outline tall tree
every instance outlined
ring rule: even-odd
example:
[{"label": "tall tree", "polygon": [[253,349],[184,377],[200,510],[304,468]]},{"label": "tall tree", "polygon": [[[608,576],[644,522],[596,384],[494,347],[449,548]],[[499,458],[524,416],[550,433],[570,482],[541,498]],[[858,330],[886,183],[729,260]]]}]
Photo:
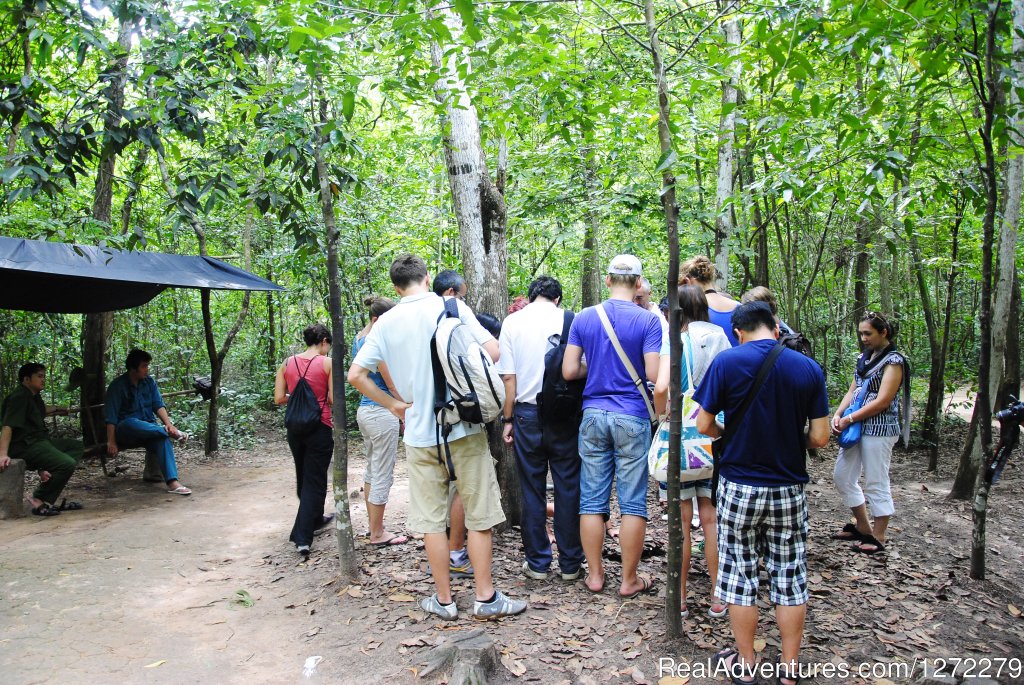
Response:
[{"label": "tall tree", "polygon": [[[730,59],[722,83],[722,97],[719,130],[718,165],[716,192],[715,238],[715,266],[719,273],[718,285],[723,290],[727,289],[729,280],[729,265],[734,233],[736,229],[734,219],[734,196],[736,127],[738,115],[740,81],[742,76],[742,63],[739,52],[742,40],[742,25],[740,16],[736,12],[722,24]],[[720,0],[723,13],[737,9],[731,0]]]},{"label": "tall tree", "polygon": [[[464,16],[472,21],[472,6],[460,5],[466,15],[455,14],[447,4],[435,5],[431,12],[442,19],[450,34],[453,46],[443,46],[435,39],[431,45],[432,63],[439,76],[434,87],[438,102],[444,104],[445,112],[441,122],[445,159],[454,212],[461,239],[463,274],[466,280],[471,308],[504,318],[508,306],[506,226],[507,212],[502,188],[491,180],[482,144],[479,115],[467,88],[465,76],[471,73],[471,60],[463,41]],[[491,451],[498,461],[498,479],[501,490],[503,508],[510,526],[518,523],[521,501],[515,464],[501,438],[499,431],[488,429],[488,435]]]},{"label": "tall tree", "polygon": [[[137,28],[138,19],[125,8],[119,22],[117,49],[112,62],[103,77],[107,82],[104,94],[107,104],[103,119],[104,135],[97,169],[91,218],[106,227],[111,227],[113,194],[116,162],[126,142],[124,132],[119,130],[123,110],[128,61],[132,46],[132,36]],[[108,362],[114,316],[113,312],[89,313],[84,318],[81,340],[82,346],[82,362],[85,374],[81,389],[80,403],[83,408],[104,403],[106,387],[106,367]],[[101,412],[84,411],[81,415],[82,430],[87,442],[100,442],[106,434]]]}]

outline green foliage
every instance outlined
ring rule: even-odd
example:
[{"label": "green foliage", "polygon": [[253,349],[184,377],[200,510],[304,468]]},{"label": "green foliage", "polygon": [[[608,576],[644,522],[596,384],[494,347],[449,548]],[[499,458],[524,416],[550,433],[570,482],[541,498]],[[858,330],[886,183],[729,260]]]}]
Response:
[{"label": "green foliage", "polygon": [[[492,167],[505,143],[509,296],[524,293],[531,279],[546,272],[562,280],[569,306],[581,303],[582,240],[587,227],[599,226],[600,263],[621,250],[638,254],[658,298],[665,293],[668,259],[661,204],[663,169],[674,175],[683,256],[715,252],[715,217],[728,211],[739,231],[729,242],[732,259],[728,291],[737,295],[757,282],[760,263],[788,321],[812,338],[834,398],[845,392],[856,350],[852,304],[857,255],[869,255],[868,305],[880,308],[885,290],[902,323],[901,345],[922,375],[932,363],[914,276],[922,270],[936,309],[945,301],[955,219],[961,214],[948,374],[968,378],[978,366],[976,325],[982,207],[977,66],[986,49],[974,35],[988,7],[954,0],[892,4],[880,0],[743,5],[723,18],[713,5],[654,4],[670,87],[672,150],[661,154],[656,131],[657,105],[642,8],[632,4],[486,3],[458,0],[452,7],[466,29],[457,42],[441,14],[410,2],[333,5],[305,0],[188,0],[172,8],[148,1],[88,4],[0,0],[0,153],[0,230],[9,235],[196,254],[201,225],[208,252],[242,265],[243,225],[252,222],[252,270],[287,287],[283,294],[253,296],[250,315],[226,361],[221,436],[231,446],[247,445],[263,421],[277,363],[301,346],[298,332],[311,321],[327,321],[326,246],[313,151],[322,145],[335,208],[346,332],[365,326],[364,295],[393,293],[386,270],[394,256],[409,251],[424,255],[432,271],[461,267],[459,233],[453,218],[439,131],[446,103],[438,101],[430,50],[468,49],[470,60],[458,67],[481,118],[484,149]],[[189,387],[193,375],[209,373],[197,293],[170,290],[145,307],[116,315],[109,374],[118,371],[125,350],[138,344],[155,352],[166,392]],[[18,364],[36,358],[53,366],[50,392],[57,401],[74,403],[62,380],[78,360],[80,318],[0,311],[0,387],[8,389]],[[715,198],[720,122],[729,113],[737,115],[736,189],[721,207]],[[112,225],[91,220],[99,158],[117,152]],[[120,25],[132,27],[124,102],[112,103],[110,81],[124,52],[115,39]],[[222,340],[242,304],[239,294],[213,296],[214,339]],[[181,425],[199,434],[206,418],[202,406],[177,404]],[[742,96],[736,107],[722,105],[722,80],[738,71]],[[743,43],[737,51],[724,40],[721,22],[734,17],[743,23]],[[994,59],[1005,65],[1011,37],[1004,20]],[[1009,151],[1004,109],[994,131],[1003,160]],[[353,418],[356,395],[344,391]]]}]

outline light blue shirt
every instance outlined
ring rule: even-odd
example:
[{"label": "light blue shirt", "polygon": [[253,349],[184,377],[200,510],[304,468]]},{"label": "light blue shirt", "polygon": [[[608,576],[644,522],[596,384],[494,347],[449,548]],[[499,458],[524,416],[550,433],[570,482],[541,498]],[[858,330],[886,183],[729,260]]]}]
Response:
[{"label": "light blue shirt", "polygon": [[129,418],[135,418],[149,422],[156,422],[155,412],[165,405],[158,387],[155,381],[150,375],[139,381],[137,385],[133,385],[127,372],[113,380],[107,388],[105,404],[105,423],[115,425]]}]

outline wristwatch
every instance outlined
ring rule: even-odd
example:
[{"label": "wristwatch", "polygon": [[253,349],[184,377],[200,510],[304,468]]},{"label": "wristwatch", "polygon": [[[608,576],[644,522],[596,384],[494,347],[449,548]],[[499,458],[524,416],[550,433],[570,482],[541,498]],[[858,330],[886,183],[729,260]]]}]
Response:
[{"label": "wristwatch", "polygon": [[501,416],[501,420],[500,418],[502,424],[509,424],[513,422],[514,421],[514,417],[509,417]]}]

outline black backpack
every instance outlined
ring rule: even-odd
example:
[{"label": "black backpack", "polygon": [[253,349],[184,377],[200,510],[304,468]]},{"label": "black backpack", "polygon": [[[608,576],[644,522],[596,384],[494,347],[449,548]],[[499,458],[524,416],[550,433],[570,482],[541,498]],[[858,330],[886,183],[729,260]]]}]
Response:
[{"label": "black backpack", "polygon": [[[318,354],[309,363],[292,390],[286,406],[285,415],[285,425],[289,433],[295,436],[304,436],[309,434],[321,424],[322,406],[305,377],[313,363],[320,359]],[[298,372],[299,366],[296,357],[292,357]]]},{"label": "black backpack", "polygon": [[570,327],[574,317],[574,313],[565,309],[561,336],[550,336],[558,339],[554,347],[546,352],[544,362],[544,371],[541,391],[536,397],[538,416],[543,432],[573,433],[577,432],[582,412],[582,401],[585,379],[567,381],[562,374],[562,363],[568,340]]},{"label": "black backpack", "polygon": [[779,337],[779,343],[814,360],[813,350],[810,342],[801,332],[792,331]]}]

